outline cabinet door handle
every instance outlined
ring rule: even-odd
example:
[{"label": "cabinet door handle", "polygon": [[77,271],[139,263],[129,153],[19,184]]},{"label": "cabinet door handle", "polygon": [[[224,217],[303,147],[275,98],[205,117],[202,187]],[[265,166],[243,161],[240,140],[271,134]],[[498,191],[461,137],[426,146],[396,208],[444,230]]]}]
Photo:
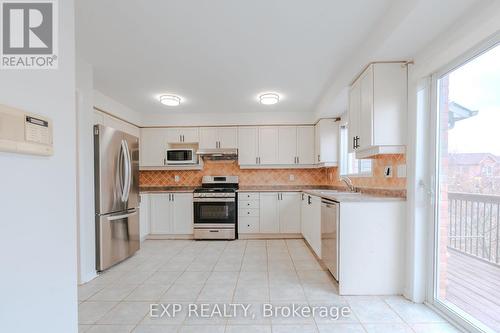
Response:
[{"label": "cabinet door handle", "polygon": [[319,163],[321,159],[320,160],[320,155],[318,153],[317,158]]},{"label": "cabinet door handle", "polygon": [[258,164],[258,157],[256,157],[256,164]]},{"label": "cabinet door handle", "polygon": [[300,164],[300,158],[301,157],[297,156],[297,164]]},{"label": "cabinet door handle", "polygon": [[176,201],[175,200],[175,196],[176,195],[172,194],[172,202]]}]

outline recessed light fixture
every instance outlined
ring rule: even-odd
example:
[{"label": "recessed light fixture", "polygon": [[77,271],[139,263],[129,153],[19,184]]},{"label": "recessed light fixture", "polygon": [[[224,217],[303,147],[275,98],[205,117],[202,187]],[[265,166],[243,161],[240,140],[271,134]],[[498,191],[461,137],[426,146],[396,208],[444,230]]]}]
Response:
[{"label": "recessed light fixture", "polygon": [[170,94],[164,94],[159,97],[159,101],[163,104],[167,106],[179,106],[181,102],[181,98],[178,96]]},{"label": "recessed light fixture", "polygon": [[259,97],[260,103],[264,105],[273,105],[278,103],[280,99],[280,97],[278,94],[274,93],[264,93],[266,94],[261,94]]}]

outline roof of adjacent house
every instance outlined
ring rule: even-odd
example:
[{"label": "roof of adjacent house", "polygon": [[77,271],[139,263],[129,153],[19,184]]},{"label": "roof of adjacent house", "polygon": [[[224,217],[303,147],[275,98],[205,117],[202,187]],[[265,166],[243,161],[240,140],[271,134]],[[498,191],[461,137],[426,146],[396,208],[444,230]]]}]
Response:
[{"label": "roof of adjacent house", "polygon": [[499,162],[500,158],[490,153],[449,153],[449,164],[462,165],[478,165],[486,159],[490,159],[494,162]]}]

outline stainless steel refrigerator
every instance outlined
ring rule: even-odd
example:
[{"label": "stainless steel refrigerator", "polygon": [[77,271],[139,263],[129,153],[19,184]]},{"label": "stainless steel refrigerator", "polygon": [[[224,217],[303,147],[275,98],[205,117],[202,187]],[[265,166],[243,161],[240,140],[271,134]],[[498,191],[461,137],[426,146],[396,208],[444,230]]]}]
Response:
[{"label": "stainless steel refrigerator", "polygon": [[97,271],[102,271],[127,258],[134,254],[140,247],[139,204],[139,142],[138,138],[110,127],[99,125],[94,125],[94,157],[95,179],[96,267]]}]

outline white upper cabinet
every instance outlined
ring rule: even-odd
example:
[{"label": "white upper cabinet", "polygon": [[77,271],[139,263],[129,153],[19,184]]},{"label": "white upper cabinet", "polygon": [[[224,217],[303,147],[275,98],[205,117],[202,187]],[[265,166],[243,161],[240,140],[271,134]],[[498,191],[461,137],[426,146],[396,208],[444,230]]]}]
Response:
[{"label": "white upper cabinet", "polygon": [[278,164],[297,164],[297,129],[296,127],[279,127],[278,136],[279,141],[278,152]]},{"label": "white upper cabinet", "polygon": [[358,79],[350,88],[349,96],[348,129],[348,134],[349,140],[348,149],[349,153],[353,153],[356,149],[359,136],[359,130],[361,107],[361,83]]},{"label": "white upper cabinet", "polygon": [[283,166],[306,165],[310,166],[315,164],[314,155],[314,139],[315,131],[314,126],[277,126],[275,127],[242,127],[238,128],[239,164],[245,166]]},{"label": "white upper cabinet", "polygon": [[168,128],[168,143],[198,143],[199,141],[199,128],[185,127],[183,128]]},{"label": "white upper cabinet", "polygon": [[200,138],[199,147],[203,149],[230,148],[238,148],[238,129],[235,127],[207,127],[205,128],[200,128],[199,132]]},{"label": "white upper cabinet", "polygon": [[407,98],[407,67],[405,63],[373,63],[368,66],[350,88],[349,105],[349,129],[350,151],[356,151],[357,158],[366,158],[379,154],[402,153],[406,144]]},{"label": "white upper cabinet", "polygon": [[240,165],[258,165],[258,140],[259,132],[257,127],[239,127],[238,130],[238,161]]},{"label": "white upper cabinet", "polygon": [[315,163],[326,166],[336,166],[338,163],[338,149],[339,131],[339,127],[338,123],[333,119],[322,119],[316,124],[315,131],[315,148],[316,154],[315,159],[316,159]]},{"label": "white upper cabinet", "polygon": [[279,127],[260,127],[259,130],[259,143],[258,147],[259,155],[259,165],[274,165],[279,164],[278,153],[278,147]]},{"label": "white upper cabinet", "polygon": [[200,140],[199,143],[199,148],[202,149],[213,149],[217,148],[218,143],[218,139],[217,128],[213,127],[207,127],[205,128],[200,128],[199,131]]},{"label": "white upper cabinet", "polygon": [[237,128],[235,127],[224,127],[222,128],[218,128],[218,136],[219,148],[237,148],[238,146],[238,139]]},{"label": "white upper cabinet", "polygon": [[301,126],[297,128],[297,163],[303,165],[311,165],[315,164],[315,158],[314,160],[315,150],[315,130],[314,126]]},{"label": "white upper cabinet", "polygon": [[167,142],[168,130],[163,128],[142,128],[140,131],[141,138],[140,139],[140,167],[155,167],[164,166],[164,160],[166,155],[166,151],[168,146]]}]

